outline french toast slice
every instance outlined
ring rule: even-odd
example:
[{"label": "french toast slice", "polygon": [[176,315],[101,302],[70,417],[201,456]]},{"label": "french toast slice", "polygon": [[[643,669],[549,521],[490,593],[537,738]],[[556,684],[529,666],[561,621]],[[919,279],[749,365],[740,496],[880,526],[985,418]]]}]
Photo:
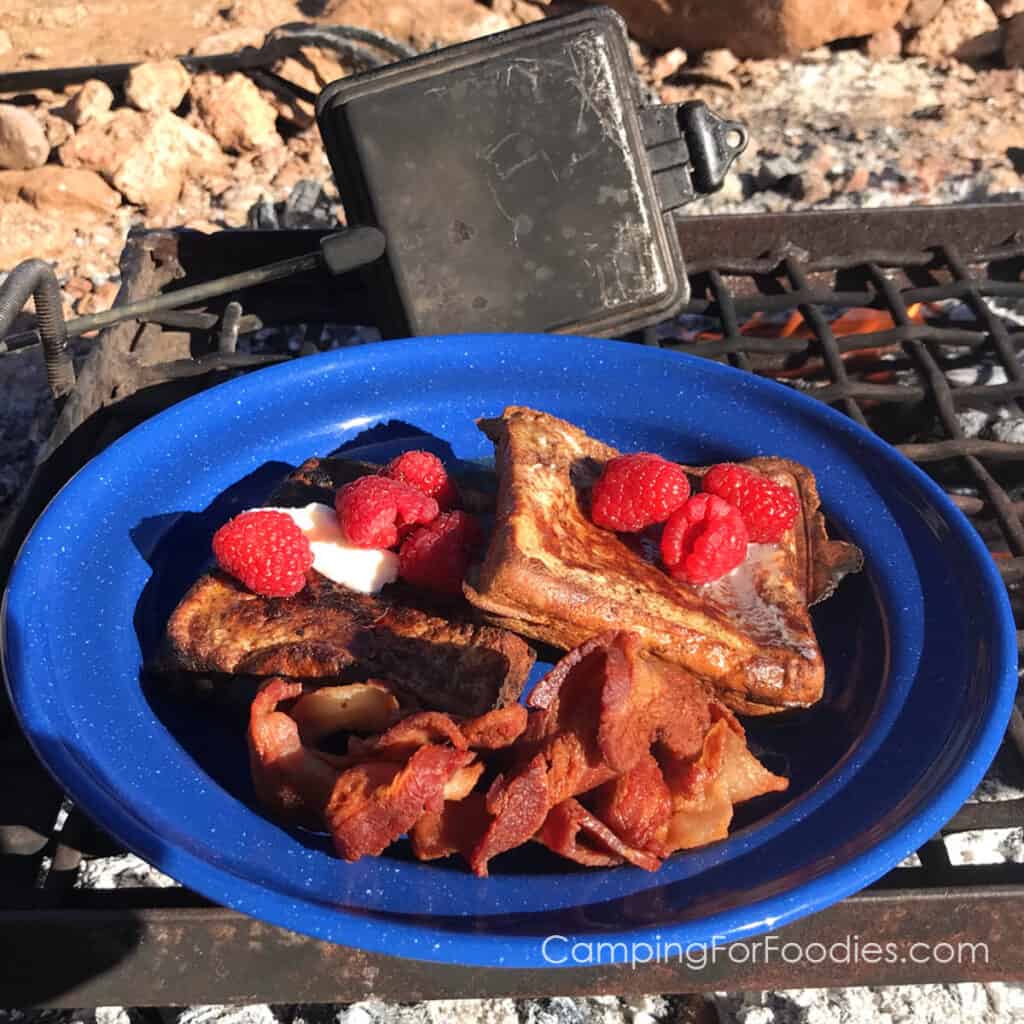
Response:
[{"label": "french toast slice", "polygon": [[[696,587],[672,578],[656,561],[656,545],[640,536],[618,535],[593,525],[587,511],[588,494],[607,461],[620,453],[562,419],[524,407],[508,407],[500,418],[480,420],[479,426],[495,444],[498,491],[495,527],[483,562],[471,571],[463,590],[489,622],[568,650],[607,630],[620,629],[638,634],[647,649],[670,663],[678,664],[711,683],[727,706],[747,714],[766,714],[815,703],[823,695],[824,665],[807,607],[829,596],[844,574],[861,568],[862,557],[856,546],[828,539],[813,475],[804,467],[784,459],[759,458],[745,465],[797,491],[802,509],[795,525],[778,544],[751,544],[744,565],[715,583]],[[685,467],[690,474],[702,475],[702,468]]]},{"label": "french toast slice", "polygon": [[[527,643],[503,629],[474,621],[475,611],[459,599],[460,608],[431,601],[398,585],[390,585],[379,595],[360,594],[310,570],[304,590],[290,598],[269,598],[256,595],[223,573],[215,569],[199,577],[172,614],[153,670],[164,675],[282,677],[305,680],[385,678],[427,706],[470,717],[517,700],[536,656]],[[278,507],[301,506],[316,501],[332,504],[336,487],[380,467],[335,458],[307,460],[272,493],[267,504]]]}]

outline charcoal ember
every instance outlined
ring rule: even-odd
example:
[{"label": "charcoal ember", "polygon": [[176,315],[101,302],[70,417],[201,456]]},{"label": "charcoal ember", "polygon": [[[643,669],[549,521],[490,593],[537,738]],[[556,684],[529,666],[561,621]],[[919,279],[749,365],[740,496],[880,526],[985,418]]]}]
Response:
[{"label": "charcoal ember", "polygon": [[282,228],[277,213],[276,205],[268,196],[263,196],[249,209],[246,221],[246,228],[254,230],[276,230]]},{"label": "charcoal ember", "polygon": [[50,146],[42,122],[30,111],[10,104],[0,103],[0,169],[29,169],[41,166],[46,162],[50,152]]},{"label": "charcoal ember", "polygon": [[246,221],[248,227],[277,229],[318,228],[327,229],[337,227],[339,223],[339,206],[327,194],[322,184],[311,179],[300,179],[284,200],[274,203],[264,197],[250,207]]},{"label": "charcoal ember", "polygon": [[754,188],[759,191],[770,190],[790,195],[799,196],[803,195],[802,167],[790,157],[777,153],[763,160],[754,179]]}]

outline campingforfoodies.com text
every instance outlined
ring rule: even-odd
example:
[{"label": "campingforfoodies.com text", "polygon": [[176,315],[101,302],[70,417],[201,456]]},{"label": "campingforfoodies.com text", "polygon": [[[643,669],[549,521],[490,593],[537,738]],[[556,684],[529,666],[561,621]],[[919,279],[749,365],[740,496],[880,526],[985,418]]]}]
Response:
[{"label": "campingforfoodies.com text", "polygon": [[813,965],[818,964],[989,964],[989,950],[986,942],[877,942],[853,934],[831,943],[790,941],[773,934],[745,941],[726,944],[724,936],[714,936],[709,944],[682,944],[656,936],[650,941],[619,942],[600,940],[576,940],[569,936],[554,934],[546,937],[540,945],[544,962],[553,966],[590,966],[620,964],[635,968],[647,964],[680,964],[697,971],[715,964],[742,965],[776,963]]}]

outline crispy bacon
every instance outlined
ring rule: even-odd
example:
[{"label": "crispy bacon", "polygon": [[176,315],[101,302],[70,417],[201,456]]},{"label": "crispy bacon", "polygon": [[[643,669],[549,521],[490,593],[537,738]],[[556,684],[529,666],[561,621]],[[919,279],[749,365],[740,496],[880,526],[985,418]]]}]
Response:
[{"label": "crispy bacon", "polygon": [[665,853],[700,846],[726,837],[733,812],[733,805],[766,793],[785,790],[788,786],[787,780],[768,771],[751,754],[744,739],[737,730],[738,724],[731,715],[720,717],[707,733],[700,757],[687,761],[671,758],[662,761],[664,777],[672,796],[672,812],[664,842]]},{"label": "crispy bacon", "polygon": [[339,855],[350,862],[366,855],[377,855],[411,828],[425,812],[439,812],[443,806],[445,785],[453,774],[468,763],[473,754],[446,746],[428,744],[415,751],[404,766],[390,761],[369,761],[348,769],[338,777],[326,809],[326,819]]},{"label": "crispy bacon", "polygon": [[514,848],[529,840],[542,826],[550,805],[547,782],[548,768],[543,755],[537,755],[522,772],[508,780],[500,775],[492,784],[486,798],[486,809],[491,818],[486,830],[471,852],[468,863],[476,875],[487,876],[489,860],[498,854]]},{"label": "crispy bacon", "polygon": [[613,866],[627,861],[648,871],[656,871],[661,862],[657,857],[643,850],[634,848],[625,842],[577,800],[570,799],[553,806],[536,837],[539,842],[568,859],[590,866]]},{"label": "crispy bacon", "polygon": [[648,751],[630,770],[587,794],[586,802],[593,814],[624,842],[639,849],[655,851],[661,849],[667,824],[672,814],[672,797],[657,760]]},{"label": "crispy bacon", "polygon": [[295,703],[289,713],[296,723],[303,742],[313,744],[331,734],[342,731],[380,733],[394,723],[400,714],[400,704],[394,689],[387,683],[376,679],[340,686],[324,686],[304,695]]},{"label": "crispy bacon", "polygon": [[337,723],[365,722],[376,714],[382,722],[397,712],[386,684],[366,683],[358,693],[337,687],[304,696],[301,685],[273,679],[253,702],[249,735],[253,776],[258,794],[272,810],[291,821],[326,822],[339,854],[347,860],[378,854],[404,833],[410,834],[414,854],[423,860],[460,853],[477,875],[485,876],[492,858],[532,839],[581,864],[608,866],[626,861],[651,871],[670,853],[726,837],[736,803],[786,787],[787,781],[765,769],[749,751],[742,725],[694,676],[650,657],[631,633],[607,633],[568,653],[536,687],[529,708],[507,707],[467,720],[432,711],[418,711],[389,725],[375,737],[350,737],[346,755],[329,755],[302,744],[334,731]]},{"label": "crispy bacon", "polygon": [[446,801],[442,810],[423,814],[412,829],[410,836],[414,855],[421,860],[432,860],[458,853],[468,862],[491,821],[491,817],[486,808],[486,798],[483,793],[473,792],[460,801]]},{"label": "crispy bacon", "polygon": [[481,750],[497,750],[510,746],[521,736],[527,726],[528,714],[526,708],[519,704],[512,704],[465,721],[461,723],[460,728],[470,748]]},{"label": "crispy bacon", "polygon": [[303,685],[275,677],[268,681],[253,700],[247,737],[251,775],[258,798],[284,821],[317,826],[338,777],[337,771],[311,750],[303,746],[297,724],[288,714],[278,709],[278,704],[301,696]]},{"label": "crispy bacon", "polygon": [[399,721],[380,736],[365,740],[354,738],[349,741],[348,756],[360,760],[371,758],[405,762],[416,750],[428,744],[449,744],[456,749],[463,750],[467,748],[466,738],[451,717],[445,713],[429,711],[416,713]]}]

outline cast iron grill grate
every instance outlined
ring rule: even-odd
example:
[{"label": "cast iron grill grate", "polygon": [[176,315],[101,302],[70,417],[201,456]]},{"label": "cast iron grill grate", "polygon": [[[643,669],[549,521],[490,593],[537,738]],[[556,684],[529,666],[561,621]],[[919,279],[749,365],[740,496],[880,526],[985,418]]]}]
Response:
[{"label": "cast iron grill grate", "polygon": [[[546,972],[465,970],[369,956],[280,932],[218,907],[185,889],[82,890],[73,886],[82,862],[123,851],[74,808],[37,762],[9,714],[0,720],[0,954],[7,966],[9,1004],[134,1005],[228,1001],[333,1001],[368,997],[398,1000],[435,997],[756,988],[1003,978],[1024,975],[1018,915],[1024,910],[1024,863],[953,863],[942,837],[992,829],[1021,829],[1024,818],[1024,722],[1016,710],[985,800],[968,803],[939,835],[920,848],[916,864],[899,867],[863,893],[781,932],[793,940],[826,942],[856,933],[882,941],[988,941],[985,962],[796,963],[719,960],[696,971],[692,966],[652,965],[628,972],[610,966]],[[983,535],[1004,576],[1019,621],[1024,611],[1024,446],[1009,439],[1018,420],[1024,437],[1024,372],[1018,360],[1024,341],[1024,240],[1024,204],[993,207],[682,220],[678,231],[690,273],[692,300],[683,314],[630,340],[729,362],[746,371],[774,377],[836,407],[900,448],[942,484]],[[225,296],[201,310],[110,328],[64,412],[63,442],[30,487],[26,509],[45,500],[78,465],[135,423],[188,393],[261,363],[300,355],[326,343],[356,341],[367,312],[357,285],[309,271],[292,280]],[[163,287],[183,268],[181,287],[316,247],[320,233],[282,231],[201,237],[155,233],[137,238],[126,253],[123,302]],[[237,335],[239,322],[295,336],[276,353]],[[134,377],[121,369],[126,352],[147,365],[146,373]]]}]

